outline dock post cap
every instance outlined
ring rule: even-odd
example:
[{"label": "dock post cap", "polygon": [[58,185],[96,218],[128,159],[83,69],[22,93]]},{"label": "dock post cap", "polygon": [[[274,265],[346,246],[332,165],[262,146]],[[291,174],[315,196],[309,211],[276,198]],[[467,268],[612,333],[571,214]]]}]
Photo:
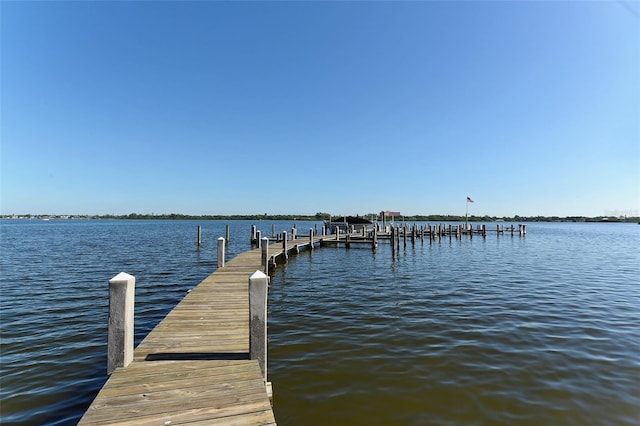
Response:
[{"label": "dock post cap", "polygon": [[267,275],[266,275],[262,272],[260,270],[256,270],[249,278],[250,279],[256,279],[263,278],[267,278]]},{"label": "dock post cap", "polygon": [[218,241],[222,240],[223,241],[226,239],[223,237],[219,237],[218,240]]},{"label": "dock post cap", "polygon": [[116,282],[128,281],[133,278],[135,278],[133,276],[124,272],[121,272],[109,280],[109,283]]}]

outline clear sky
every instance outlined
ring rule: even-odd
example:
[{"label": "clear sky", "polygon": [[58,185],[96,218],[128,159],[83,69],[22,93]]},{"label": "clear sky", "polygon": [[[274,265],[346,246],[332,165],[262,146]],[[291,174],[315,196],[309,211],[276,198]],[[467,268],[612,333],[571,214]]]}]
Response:
[{"label": "clear sky", "polygon": [[240,214],[364,214],[388,209],[407,214],[464,214],[468,195],[470,215],[576,215],[637,214],[640,207],[640,3],[615,1],[313,2],[1,2],[1,214],[125,214],[129,213]]}]

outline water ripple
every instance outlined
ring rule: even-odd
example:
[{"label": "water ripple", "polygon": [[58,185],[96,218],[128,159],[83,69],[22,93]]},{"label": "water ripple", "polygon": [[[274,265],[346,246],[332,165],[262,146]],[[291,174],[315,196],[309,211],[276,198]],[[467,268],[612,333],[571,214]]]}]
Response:
[{"label": "water ripple", "polygon": [[273,278],[270,296],[270,378],[276,385],[274,408],[279,424],[576,424],[636,424],[640,416],[640,395],[636,384],[640,373],[640,274],[639,235],[637,227],[535,224],[525,238],[479,239],[418,244],[392,256],[389,246],[383,243],[375,254],[368,250],[323,250],[314,252],[309,262],[294,260]]},{"label": "water ripple", "polygon": [[[106,356],[108,301],[108,280],[122,270],[136,276],[135,337],[136,345],[157,324],[186,293],[214,270],[217,263],[217,238],[225,234],[225,223],[216,221],[197,223],[190,221],[12,221],[2,220],[0,238],[0,309],[2,332],[0,341],[2,385],[0,391],[2,424],[44,424],[59,425],[76,424],[106,379]],[[250,248],[248,238],[251,222],[235,222],[232,227],[231,238],[227,253],[229,258]],[[203,243],[201,249],[196,248],[196,225],[202,225]]]}]

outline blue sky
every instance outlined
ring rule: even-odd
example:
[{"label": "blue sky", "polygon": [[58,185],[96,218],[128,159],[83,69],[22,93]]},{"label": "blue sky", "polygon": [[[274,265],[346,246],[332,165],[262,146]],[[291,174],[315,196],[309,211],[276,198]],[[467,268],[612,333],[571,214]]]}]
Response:
[{"label": "blue sky", "polygon": [[1,2],[1,214],[124,214],[129,213],[242,214],[316,213],[355,214],[392,210],[407,214],[465,214],[467,195],[475,199],[468,212],[478,215],[603,215],[618,212],[638,215],[640,199],[640,2],[501,2],[19,2]]}]

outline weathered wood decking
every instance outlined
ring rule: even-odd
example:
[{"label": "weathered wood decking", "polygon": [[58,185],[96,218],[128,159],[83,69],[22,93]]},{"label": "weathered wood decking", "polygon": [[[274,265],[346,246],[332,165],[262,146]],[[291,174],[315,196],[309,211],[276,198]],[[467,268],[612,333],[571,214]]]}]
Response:
[{"label": "weathered wood decking", "polygon": [[[276,424],[263,376],[257,360],[249,360],[249,322],[248,277],[257,270],[263,270],[261,249],[253,249],[239,255],[214,272],[190,292],[149,334],[134,351],[134,360],[128,367],[115,370],[78,424],[85,425],[165,425],[188,424],[227,425],[272,425]],[[295,250],[309,245],[309,238],[299,238],[290,242],[287,251]],[[284,254],[282,243],[269,244],[269,257],[274,258]]]}]

